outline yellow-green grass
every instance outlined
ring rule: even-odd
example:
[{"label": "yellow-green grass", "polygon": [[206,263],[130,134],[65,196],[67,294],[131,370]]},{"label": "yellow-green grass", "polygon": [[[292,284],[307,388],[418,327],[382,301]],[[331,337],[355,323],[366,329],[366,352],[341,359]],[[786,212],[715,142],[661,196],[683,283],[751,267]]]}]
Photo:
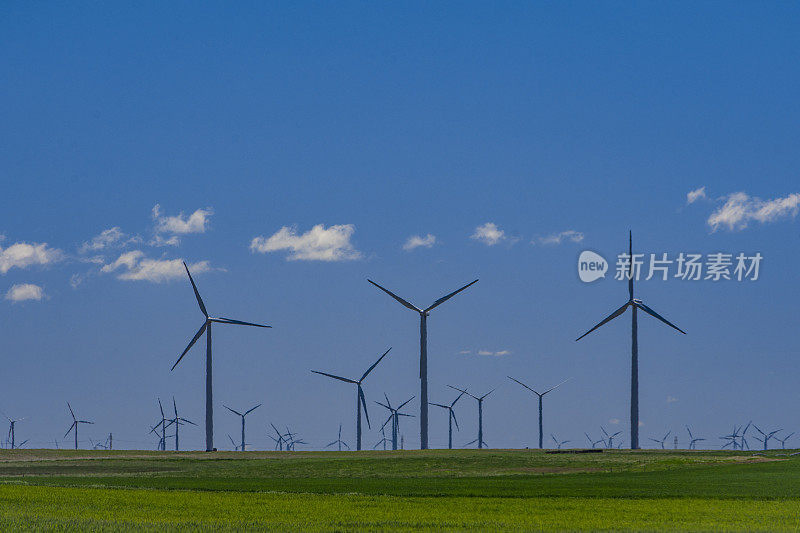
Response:
[{"label": "yellow-green grass", "polygon": [[692,530],[763,531],[800,530],[800,456],[752,457],[750,453],[710,452],[614,451],[594,455],[546,454],[536,451],[518,450],[334,453],[278,453],[256,452],[232,453],[77,452],[33,451],[0,451],[0,528],[49,530],[242,529],[302,530],[306,531],[443,529],[450,530]]}]

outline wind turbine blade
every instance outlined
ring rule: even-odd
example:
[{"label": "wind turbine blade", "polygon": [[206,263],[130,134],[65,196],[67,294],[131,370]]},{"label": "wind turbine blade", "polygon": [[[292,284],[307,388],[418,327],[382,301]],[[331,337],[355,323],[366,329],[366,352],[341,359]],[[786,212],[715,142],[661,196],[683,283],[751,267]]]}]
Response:
[{"label": "wind turbine blade", "polygon": [[388,396],[384,391],[384,395],[386,402],[386,404],[390,410],[392,409],[391,406],[391,404],[388,398]]},{"label": "wind turbine blade", "polygon": [[68,407],[70,412],[73,419],[74,421],[75,419],[75,417],[74,412],[69,403],[70,402],[66,402],[68,403]]},{"label": "wind turbine blade", "polygon": [[632,242],[632,231],[629,230],[629,264],[628,281],[629,299],[633,300],[634,296],[633,275],[633,265]]},{"label": "wind turbine blade", "polygon": [[177,420],[178,417],[177,408],[175,398],[173,395],[173,401],[174,413]]},{"label": "wind turbine blade", "polygon": [[232,324],[237,325],[252,326],[264,328],[271,328],[272,326],[253,323],[222,317],[212,319],[213,323],[214,322],[225,324]]},{"label": "wind turbine blade", "polygon": [[79,422],[77,423],[94,424],[94,422],[90,421],[80,420],[76,422]]},{"label": "wind turbine blade", "polygon": [[401,298],[387,289],[368,279],[367,281],[386,293],[393,298],[406,307],[417,312],[422,312],[422,310],[405,300]]},{"label": "wind turbine blade", "polygon": [[383,430],[388,423],[393,419],[394,415],[395,414],[390,414],[390,415],[381,427],[381,430]]},{"label": "wind turbine blade", "polygon": [[630,304],[630,302],[626,302],[626,303],[588,331],[576,339],[577,342],[589,334],[610,321],[624,313],[627,308]]},{"label": "wind turbine blade", "polygon": [[438,406],[442,408],[449,409],[449,406],[444,405],[432,402],[429,402],[430,405]]},{"label": "wind turbine blade", "polygon": [[66,438],[70,432],[71,432],[73,428],[77,423],[78,422],[73,422],[73,423],[69,428],[67,432],[65,434],[63,438]]},{"label": "wind turbine blade", "polygon": [[171,372],[176,367],[185,355],[203,334],[205,331],[208,323],[204,322],[203,324],[182,353],[171,369]]},{"label": "wind turbine blade", "polygon": [[650,315],[661,321],[671,327],[684,334],[686,333],[675,325],[670,322],[657,313],[652,309],[640,301],[637,301],[633,304]]},{"label": "wind turbine blade", "polygon": [[379,357],[377,361],[370,366],[364,373],[359,381],[363,381],[367,376],[380,362],[389,352],[392,348],[391,347]]},{"label": "wind turbine blade", "polygon": [[263,404],[259,404],[245,412],[244,415],[245,416],[256,409],[262,405]]},{"label": "wind turbine blade", "polygon": [[235,410],[234,410],[227,406],[223,404],[223,408],[224,407],[233,413],[241,417],[242,416],[244,416],[241,413]]},{"label": "wind turbine blade", "polygon": [[190,280],[194,292],[199,306],[205,317],[208,318],[208,314],[205,306],[201,297],[194,281],[189,271],[188,267],[184,261],[183,263]]},{"label": "wind turbine blade", "polygon": [[477,439],[473,439],[475,440],[471,441],[464,445],[465,447],[477,442],[479,440]]},{"label": "wind turbine blade", "polygon": [[348,444],[346,442],[342,441],[342,443],[349,451],[350,449],[350,448]]},{"label": "wind turbine blade", "polygon": [[445,296],[438,299],[430,306],[423,311],[427,313],[436,307],[440,305],[451,298],[479,281],[478,278],[470,283],[451,293]]},{"label": "wind turbine blade", "polygon": [[365,415],[368,427],[369,428],[371,429],[371,427],[365,399],[365,394],[364,396],[363,390],[359,384],[358,389],[358,395],[364,410]]},{"label": "wind turbine blade", "polygon": [[310,372],[315,373],[336,379],[342,381],[349,383],[356,384],[358,384],[358,382],[354,380],[350,379],[323,372],[313,370]]},{"label": "wind turbine blade", "polygon": [[568,378],[557,385],[553,387],[542,393],[542,395],[544,395],[554,390],[562,385],[567,382],[571,380],[573,378],[569,377],[571,378]]},{"label": "wind turbine blade", "polygon": [[396,410],[398,410],[398,411],[407,404],[414,399],[415,396],[410,397],[407,401],[403,403],[399,406],[398,406]]},{"label": "wind turbine blade", "polygon": [[163,420],[165,417],[163,409],[162,403],[160,400],[160,398],[158,398],[158,402],[162,418]]},{"label": "wind turbine blade", "polygon": [[481,397],[479,398],[482,400],[489,396],[492,393],[498,389],[496,388],[493,389]]},{"label": "wind turbine blade", "polygon": [[466,394],[471,397],[477,400],[480,399],[465,390],[460,389],[456,387],[450,385],[446,385],[449,387],[462,393],[462,394]]},{"label": "wind turbine blade", "polygon": [[534,390],[530,387],[518,380],[510,376],[506,376],[513,381],[514,381],[530,391],[538,395],[539,393]]},{"label": "wind turbine blade", "polygon": [[451,408],[450,413],[456,425],[458,431],[460,431],[459,425],[455,414],[453,410]]},{"label": "wind turbine blade", "polygon": [[373,401],[377,404],[391,411],[392,411],[391,407],[388,406],[378,401]]},{"label": "wind turbine blade", "polygon": [[325,446],[327,448],[333,445],[338,443],[338,441],[335,441],[330,443]]},{"label": "wind turbine blade", "polygon": [[454,406],[460,399],[464,394],[463,391],[450,405],[451,410]]},{"label": "wind turbine blade", "polygon": [[183,422],[189,423],[189,424],[197,426],[197,424],[193,422],[192,421],[181,417],[181,418],[178,419]]}]

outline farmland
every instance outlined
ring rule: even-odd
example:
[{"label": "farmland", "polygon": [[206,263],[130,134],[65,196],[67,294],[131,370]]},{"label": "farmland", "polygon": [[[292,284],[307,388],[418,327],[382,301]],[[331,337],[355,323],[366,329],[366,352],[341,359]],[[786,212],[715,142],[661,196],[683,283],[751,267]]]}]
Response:
[{"label": "farmland", "polygon": [[800,456],[793,457],[773,451],[763,456],[748,452],[608,451],[596,454],[550,454],[529,450],[443,450],[388,452],[190,452],[3,450],[0,454],[0,527],[48,530],[243,529],[361,530],[366,529],[534,530],[539,529],[601,530],[797,530],[800,526]]}]

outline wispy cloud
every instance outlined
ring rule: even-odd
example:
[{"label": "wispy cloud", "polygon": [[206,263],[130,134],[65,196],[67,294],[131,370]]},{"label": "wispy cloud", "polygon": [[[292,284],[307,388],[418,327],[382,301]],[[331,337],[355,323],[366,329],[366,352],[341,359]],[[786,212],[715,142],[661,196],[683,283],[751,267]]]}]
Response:
[{"label": "wispy cloud", "polygon": [[141,242],[141,237],[137,236],[130,236],[123,232],[120,227],[117,226],[104,230],[89,241],[83,243],[78,252],[84,254],[90,252],[98,252],[110,247],[115,247],[124,246],[128,244]]},{"label": "wispy cloud", "polygon": [[22,269],[36,265],[48,265],[58,262],[63,258],[63,254],[61,250],[48,247],[47,243],[29,243],[19,242],[9,246],[4,249],[0,246],[0,273],[6,274],[11,268],[17,268]]},{"label": "wispy cloud", "polygon": [[584,240],[584,233],[573,230],[568,230],[553,234],[548,236],[539,238],[532,242],[537,242],[544,245],[555,245],[560,244],[564,241],[568,241],[576,243],[580,242]]},{"label": "wispy cloud", "polygon": [[611,418],[609,421],[609,423],[613,425],[617,425],[620,423],[620,419],[616,418]]},{"label": "wispy cloud", "polygon": [[5,299],[15,303],[29,300],[40,301],[44,298],[44,292],[42,287],[34,284],[14,284],[5,295]]},{"label": "wispy cloud", "polygon": [[[121,280],[132,281],[147,281],[159,283],[182,278],[186,275],[182,259],[155,259],[147,258],[141,250],[133,250],[122,254],[113,262],[102,267],[101,272],[108,273],[120,271],[116,278]],[[202,273],[210,270],[209,261],[200,261],[188,265],[193,273]]]},{"label": "wispy cloud", "polygon": [[351,243],[351,238],[355,231],[355,226],[351,224],[341,225],[333,225],[326,229],[323,224],[317,224],[309,231],[298,235],[297,228],[284,226],[277,232],[269,237],[259,236],[252,239],[250,246],[250,250],[255,253],[265,253],[283,251],[288,251],[287,260],[326,261],[330,262],[361,259],[362,255]]},{"label": "wispy cloud", "polygon": [[496,223],[488,222],[480,226],[476,227],[474,232],[470,237],[471,239],[476,240],[488,246],[493,246],[507,239],[507,237],[504,231],[499,229]]},{"label": "wispy cloud", "polygon": [[431,248],[436,242],[436,236],[430,233],[423,237],[416,235],[410,236],[404,244],[403,246],[403,250],[409,251],[419,247]]},{"label": "wispy cloud", "polygon": [[785,197],[766,200],[750,196],[743,192],[736,192],[725,197],[725,203],[711,214],[707,222],[712,231],[717,231],[720,227],[724,227],[731,231],[744,230],[752,220],[764,224],[786,218],[794,218],[800,209],[800,193],[792,193]]},{"label": "wispy cloud", "polygon": [[[155,223],[155,230],[156,236],[150,244],[156,246],[177,246],[179,243],[178,235],[205,233],[209,226],[210,218],[213,214],[212,208],[202,208],[195,211],[186,217],[182,211],[177,215],[171,216],[167,216],[162,213],[161,206],[157,203],[152,210],[152,217]],[[166,238],[160,234],[168,234]]]},{"label": "wispy cloud", "polygon": [[704,186],[694,190],[687,193],[686,198],[686,204],[689,205],[701,199],[705,199],[706,195],[705,191],[706,187]]},{"label": "wispy cloud", "polygon": [[674,397],[675,396],[668,395],[666,399],[666,403],[674,403],[679,401],[678,398]]},{"label": "wispy cloud", "polygon": [[483,356],[491,356],[500,357],[511,354],[511,351],[507,350],[492,351],[481,349],[483,350],[478,350],[477,354]]}]

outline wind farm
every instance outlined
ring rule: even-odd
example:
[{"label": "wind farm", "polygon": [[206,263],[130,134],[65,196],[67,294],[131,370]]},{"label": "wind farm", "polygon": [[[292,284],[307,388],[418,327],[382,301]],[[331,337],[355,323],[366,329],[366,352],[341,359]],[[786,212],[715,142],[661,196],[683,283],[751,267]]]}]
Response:
[{"label": "wind farm", "polygon": [[624,531],[639,532],[800,531],[800,418],[798,414],[800,267],[800,107],[796,103],[800,79],[800,4],[524,2],[490,4],[468,0],[457,5],[425,2],[243,3],[9,3],[3,6],[0,99],[0,314],[2,381],[0,395],[0,528],[5,531],[101,532]]}]

